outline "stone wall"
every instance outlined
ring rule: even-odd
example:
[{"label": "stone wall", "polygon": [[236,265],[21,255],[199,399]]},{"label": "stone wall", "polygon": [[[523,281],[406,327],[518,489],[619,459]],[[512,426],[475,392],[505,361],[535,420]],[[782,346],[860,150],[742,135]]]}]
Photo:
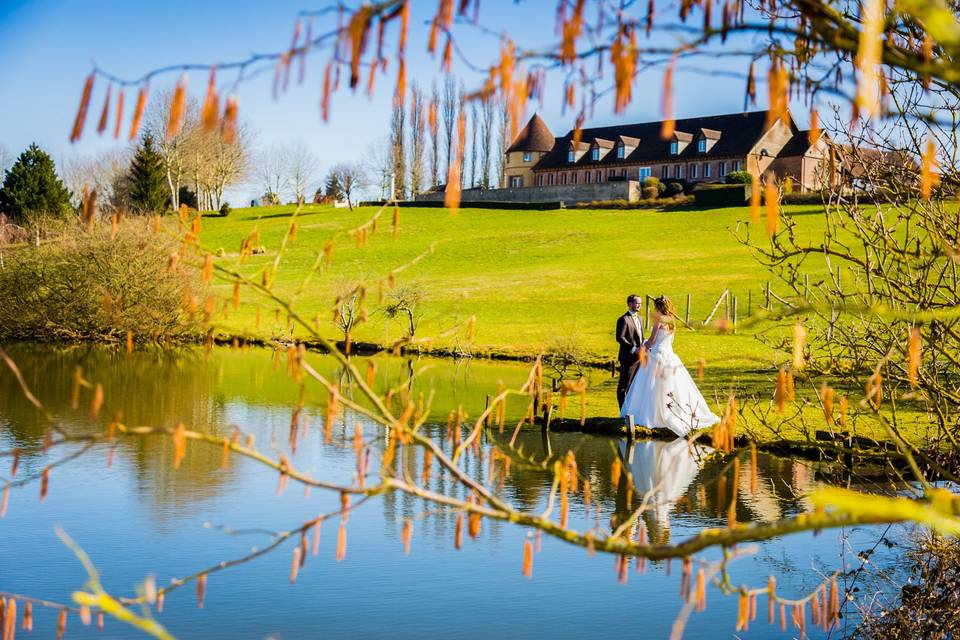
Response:
[{"label": "stone wall", "polygon": [[[641,185],[637,180],[570,185],[537,186],[517,188],[489,189],[467,189],[462,192],[461,199],[462,203],[477,202],[493,202],[512,203],[535,202],[560,202],[567,204],[598,201],[617,200],[638,201],[641,197]],[[444,201],[444,193],[419,194],[415,197],[415,201]]]}]

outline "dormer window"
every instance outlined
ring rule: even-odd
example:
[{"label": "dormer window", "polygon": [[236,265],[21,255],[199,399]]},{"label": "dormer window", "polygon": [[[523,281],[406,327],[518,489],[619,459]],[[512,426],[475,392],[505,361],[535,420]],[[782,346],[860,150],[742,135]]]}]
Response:
[{"label": "dormer window", "polygon": [[679,152],[679,145],[677,141],[675,140],[670,143],[670,155],[677,155]]},{"label": "dormer window", "polygon": [[524,152],[523,155],[523,162],[527,163],[531,162],[532,158],[532,153],[530,152]]},{"label": "dormer window", "polygon": [[707,140],[704,138],[702,138],[698,140],[698,152],[703,153],[707,152]]},{"label": "dormer window", "polygon": [[574,163],[575,161],[575,153],[573,149],[572,148],[568,151],[567,158],[567,162],[570,163]]},{"label": "dormer window", "polygon": [[701,128],[697,138],[697,147],[699,153],[708,153],[721,137],[721,132],[717,130]]},{"label": "dormer window", "polygon": [[594,161],[599,161],[600,157],[600,151],[598,147],[594,147],[591,151],[591,160]]},{"label": "dormer window", "polygon": [[625,149],[623,145],[624,144],[618,144],[616,148],[616,157],[619,161],[620,160],[624,159],[625,155]]}]

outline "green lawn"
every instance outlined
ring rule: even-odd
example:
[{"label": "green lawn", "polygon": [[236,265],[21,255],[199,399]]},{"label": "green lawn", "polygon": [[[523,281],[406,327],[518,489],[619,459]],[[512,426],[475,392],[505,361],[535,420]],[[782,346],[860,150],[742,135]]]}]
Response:
[{"label": "green lawn", "polygon": [[[354,339],[387,344],[401,336],[403,327],[377,312],[376,282],[436,243],[434,254],[402,273],[397,282],[416,284],[425,291],[424,316],[418,335],[429,336],[441,333],[475,315],[474,354],[534,355],[549,346],[551,339],[573,337],[592,361],[615,358],[614,326],[629,293],[671,296],[683,316],[688,292],[692,298],[691,320],[702,320],[725,288],[738,298],[741,317],[748,313],[748,291],[754,306],[762,304],[764,285],[770,277],[733,235],[733,229],[749,216],[746,207],[705,211],[589,210],[526,211],[465,209],[454,215],[440,208],[403,208],[398,239],[390,237],[390,211],[384,211],[378,232],[360,250],[345,236],[334,247],[332,269],[314,277],[295,305],[306,317],[320,316],[322,331],[334,338],[338,332],[329,319],[338,288],[361,278],[372,280],[369,322],[357,328]],[[241,240],[257,226],[266,254],[249,257],[240,269],[254,278],[273,262],[294,207],[236,209],[228,218],[204,217],[201,241],[206,248],[225,251],[222,263],[235,265]],[[328,239],[337,231],[363,224],[376,210],[372,208],[349,210],[307,206],[299,215],[297,243],[285,253],[274,290],[290,297],[300,286]],[[769,369],[776,357],[753,338],[752,331],[721,335],[709,330],[681,331],[676,340],[678,353],[689,363],[703,358],[710,365]],[[249,301],[217,325],[223,332],[267,336],[284,335],[283,323],[265,315],[259,330],[254,327],[255,307]],[[802,232],[816,234],[822,225],[814,207],[788,207],[789,212],[800,215]],[[455,336],[436,340],[436,347],[451,347],[466,342],[464,329]],[[222,284],[221,294],[230,296],[231,284]]]}]

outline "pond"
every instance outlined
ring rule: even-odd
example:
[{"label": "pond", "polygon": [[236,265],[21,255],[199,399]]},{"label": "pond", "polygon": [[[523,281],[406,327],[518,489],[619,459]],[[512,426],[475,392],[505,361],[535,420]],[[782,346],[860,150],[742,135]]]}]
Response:
[{"label": "pond", "polygon": [[[337,561],[338,519],[323,523],[316,557],[310,553],[294,584],[289,580],[297,535],[267,553],[209,576],[202,609],[193,583],[170,592],[157,619],[174,635],[185,638],[440,637],[583,638],[610,634],[666,639],[681,608],[679,563],[631,563],[624,582],[616,573],[615,558],[541,536],[529,580],[521,574],[526,529],[511,524],[484,521],[480,535],[455,549],[455,515],[409,495],[395,493],[369,499],[348,517],[345,556]],[[272,543],[277,534],[339,507],[339,495],[289,483],[279,496],[277,472],[236,455],[223,467],[219,447],[192,442],[179,469],[173,469],[170,437],[146,436],[119,439],[113,452],[105,442],[51,469],[47,496],[41,502],[39,480],[11,488],[0,530],[0,590],[66,603],[87,579],[82,566],[54,533],[58,525],[89,554],[111,594],[129,596],[149,574],[162,586],[207,567],[243,557]],[[325,392],[316,384],[305,386],[306,429],[291,452],[289,424],[300,391],[271,350],[232,349],[121,352],[105,348],[14,345],[7,349],[55,423],[70,431],[103,430],[112,414],[122,411],[125,424],[169,426],[182,419],[191,429],[228,436],[238,426],[266,456],[287,455],[294,468],[324,480],[350,483],[357,466],[352,442],[358,421],[367,440],[382,448],[384,435],[357,414],[341,416],[326,443],[323,431]],[[544,434],[527,426],[517,434],[516,445],[534,460],[574,450],[581,476],[590,482],[592,499],[588,507],[579,495],[571,502],[569,525],[580,530],[609,528],[612,517],[623,517],[625,482],[611,482],[615,458],[632,474],[634,496],[652,490],[653,508],[642,515],[651,539],[677,542],[707,527],[726,527],[730,500],[736,492],[736,519],[741,522],[765,522],[809,509],[805,494],[829,476],[826,464],[758,455],[755,474],[747,454],[736,481],[730,464],[706,459],[705,447],[689,448],[685,442],[635,442],[577,433]],[[834,571],[859,568],[858,552],[876,548],[871,564],[896,572],[903,551],[895,544],[879,544],[909,535],[874,526],[781,538],[739,548],[745,555],[730,566],[732,582],[760,588],[774,574],[780,594],[802,596]],[[459,407],[476,416],[498,384],[520,386],[529,370],[520,364],[376,358],[377,387],[403,387],[411,371],[417,373],[408,391],[415,397],[433,395],[433,417],[425,428],[443,434],[449,412]],[[0,371],[0,451],[23,450],[17,480],[40,475],[44,467],[81,451],[78,443],[43,448],[47,420],[27,401],[9,370]],[[530,465],[515,464],[510,474],[488,479],[485,464],[492,441],[512,437],[509,427],[484,439],[484,457],[466,456],[464,466],[512,503],[532,512],[544,510],[552,476]],[[684,638],[734,637],[738,602],[710,586],[706,611],[691,615]],[[74,371],[80,365],[87,380],[104,385],[104,404],[95,425],[90,421],[90,390],[83,389],[78,410],[71,409]],[[103,633],[70,614],[66,638],[139,637],[133,629],[109,618]],[[745,635],[756,638],[796,637],[766,622],[766,599],[761,597],[758,616]],[[35,637],[55,637],[57,610],[35,608]],[[337,364],[329,357],[308,353],[309,362],[325,375],[336,375]],[[437,472],[427,482],[432,490],[460,492],[447,475]],[[404,554],[400,531],[408,517],[415,523],[409,555]],[[9,456],[0,459],[0,480],[10,481]],[[840,631],[853,629],[855,615],[842,618]],[[716,561],[721,552],[711,550],[700,557]],[[420,452],[407,452],[418,469]],[[807,625],[811,638],[827,635]]]}]

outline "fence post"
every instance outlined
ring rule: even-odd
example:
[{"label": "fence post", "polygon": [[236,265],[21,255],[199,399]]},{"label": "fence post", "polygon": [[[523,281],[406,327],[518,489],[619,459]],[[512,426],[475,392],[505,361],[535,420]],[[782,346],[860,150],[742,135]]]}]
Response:
[{"label": "fence post", "polygon": [[752,290],[748,289],[748,305],[747,309],[746,316],[749,317],[752,315]]},{"label": "fence post", "polygon": [[768,312],[771,308],[771,292],[770,281],[767,281],[766,286],[766,294],[765,307]]},{"label": "fence post", "polygon": [[729,291],[727,290],[724,297],[724,321],[730,321],[730,310]]},{"label": "fence post", "polygon": [[733,302],[733,333],[737,333],[738,311],[738,301],[737,297],[734,297]]},{"label": "fence post", "polygon": [[627,431],[628,431],[627,435],[628,439],[633,440],[634,434],[635,422],[633,414],[627,414]]},{"label": "fence post", "polygon": [[689,327],[690,323],[691,299],[691,295],[689,292],[686,296],[685,324]]}]

